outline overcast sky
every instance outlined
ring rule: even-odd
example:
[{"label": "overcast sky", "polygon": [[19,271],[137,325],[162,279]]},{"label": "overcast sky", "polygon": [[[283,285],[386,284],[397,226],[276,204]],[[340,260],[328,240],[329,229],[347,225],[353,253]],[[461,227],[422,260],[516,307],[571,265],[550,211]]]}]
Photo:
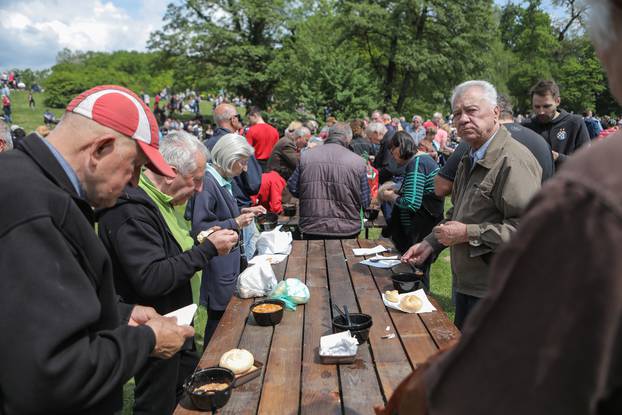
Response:
[{"label": "overcast sky", "polygon": [[[24,68],[43,69],[54,65],[57,53],[64,48],[85,51],[89,50],[98,51],[133,50],[144,51],[149,34],[162,26],[162,20],[168,3],[181,0],[0,0],[0,69]],[[494,0],[499,5],[505,4],[509,0]]]},{"label": "overcast sky", "polygon": [[0,69],[21,68],[43,69],[54,65],[57,53],[65,47],[74,50],[112,51],[117,50],[145,50],[146,42],[150,33],[160,28],[167,4],[172,0],[0,0],[0,65]]}]

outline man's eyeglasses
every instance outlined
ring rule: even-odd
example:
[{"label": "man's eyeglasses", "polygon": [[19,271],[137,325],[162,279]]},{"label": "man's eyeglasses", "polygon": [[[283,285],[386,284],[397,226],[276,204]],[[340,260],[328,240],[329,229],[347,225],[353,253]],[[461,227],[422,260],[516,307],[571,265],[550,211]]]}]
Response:
[{"label": "man's eyeglasses", "polygon": [[240,114],[236,114],[232,117],[230,118],[237,118],[237,119],[241,124],[242,122],[242,116]]}]

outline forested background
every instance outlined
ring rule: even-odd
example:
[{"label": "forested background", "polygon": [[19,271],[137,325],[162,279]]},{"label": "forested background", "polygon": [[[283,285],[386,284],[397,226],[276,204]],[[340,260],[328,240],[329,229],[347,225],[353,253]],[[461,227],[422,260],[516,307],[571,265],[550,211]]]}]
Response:
[{"label": "forested background", "polygon": [[194,90],[204,94],[216,94],[224,90],[231,96],[244,96],[256,105],[269,110],[271,121],[282,124],[292,119],[322,118],[327,105],[336,117],[344,119],[368,114],[371,109],[379,108],[394,115],[430,114],[435,111],[449,112],[449,94],[453,87],[464,80],[476,78],[490,80],[500,91],[510,95],[518,112],[529,112],[529,89],[539,78],[554,78],[562,89],[562,108],[579,113],[588,108],[602,115],[620,111],[608,91],[606,78],[583,26],[586,11],[576,0],[554,0],[561,15],[552,17],[539,0],[497,6],[492,0],[445,1],[435,0],[356,0],[188,0],[168,6],[161,29],[151,34],[147,52],[121,51],[110,53],[63,50],[58,56],[56,65],[45,71],[19,71],[25,84],[40,83],[47,89],[47,106],[62,107],[76,94],[96,84],[115,83],[153,94],[167,87],[172,91]]}]

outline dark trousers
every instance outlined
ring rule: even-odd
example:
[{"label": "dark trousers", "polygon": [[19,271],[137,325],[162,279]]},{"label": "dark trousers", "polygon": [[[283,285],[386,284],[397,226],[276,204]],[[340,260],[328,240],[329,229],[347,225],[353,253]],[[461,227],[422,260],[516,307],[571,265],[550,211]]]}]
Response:
[{"label": "dark trousers", "polygon": [[183,394],[183,381],[193,373],[199,361],[193,341],[191,350],[182,350],[169,359],[150,358],[143,368],[135,376],[135,397],[133,415],[171,415]]},{"label": "dark trousers", "polygon": [[478,303],[480,298],[457,292],[455,294],[455,315],[454,324],[461,332],[466,320],[468,316]]},{"label": "dark trousers", "polygon": [[208,308],[207,313],[207,320],[205,329],[204,340],[204,350],[205,350],[218,325],[220,320],[224,314],[225,310],[214,310]]}]

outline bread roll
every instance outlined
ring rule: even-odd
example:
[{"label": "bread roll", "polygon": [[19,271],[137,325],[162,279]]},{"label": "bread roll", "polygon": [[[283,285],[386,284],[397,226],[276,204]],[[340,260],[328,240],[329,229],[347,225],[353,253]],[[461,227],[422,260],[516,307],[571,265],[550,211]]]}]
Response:
[{"label": "bread roll", "polygon": [[393,303],[396,303],[400,302],[399,294],[397,290],[393,290],[391,291],[385,291],[385,296],[387,300]]},{"label": "bread roll", "polygon": [[403,296],[400,302],[400,307],[401,309],[410,313],[414,313],[420,310],[423,304],[421,300],[415,295]]},{"label": "bread roll", "polygon": [[201,244],[215,231],[212,229],[208,229],[210,230],[205,230],[200,232],[197,236],[197,241]]},{"label": "bread roll", "polygon": [[231,349],[223,354],[219,362],[219,366],[226,368],[230,370],[235,374],[241,374],[246,372],[252,368],[254,363],[254,358],[252,354],[248,351],[244,349]]}]

